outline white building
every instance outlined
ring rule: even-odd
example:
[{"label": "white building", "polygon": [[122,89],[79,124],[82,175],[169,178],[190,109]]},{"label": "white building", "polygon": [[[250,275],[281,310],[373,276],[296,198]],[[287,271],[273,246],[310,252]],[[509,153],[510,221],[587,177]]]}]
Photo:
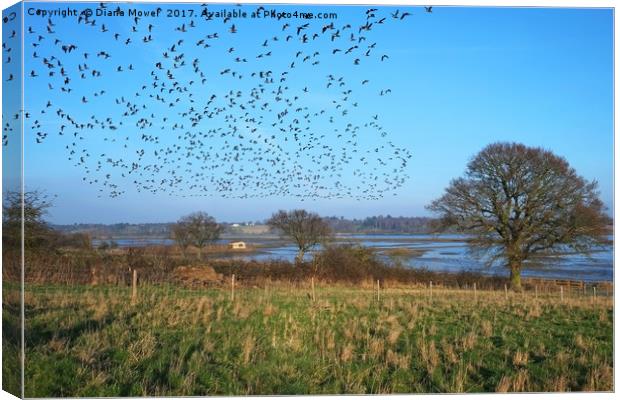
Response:
[{"label": "white building", "polygon": [[246,249],[246,245],[245,242],[241,241],[237,242],[233,242],[229,243],[229,247],[232,249]]}]

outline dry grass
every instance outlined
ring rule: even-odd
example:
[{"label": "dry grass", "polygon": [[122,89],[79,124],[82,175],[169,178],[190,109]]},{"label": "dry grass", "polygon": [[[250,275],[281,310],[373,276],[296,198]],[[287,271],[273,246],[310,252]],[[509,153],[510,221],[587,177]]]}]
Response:
[{"label": "dry grass", "polygon": [[431,300],[427,289],[385,288],[378,302],[374,291],[338,285],[318,285],[316,302],[297,286],[273,283],[268,288],[240,288],[233,304],[228,290],[215,288],[195,290],[141,286],[137,305],[129,306],[130,289],[78,287],[30,287],[27,296],[27,367],[28,397],[78,396],[166,396],[232,394],[290,394],[567,391],[606,391],[613,390],[612,337],[611,301],[573,298],[561,305],[555,297],[542,295],[536,300],[526,295],[505,300],[502,293],[480,290],[476,301],[468,290],[435,289]]}]

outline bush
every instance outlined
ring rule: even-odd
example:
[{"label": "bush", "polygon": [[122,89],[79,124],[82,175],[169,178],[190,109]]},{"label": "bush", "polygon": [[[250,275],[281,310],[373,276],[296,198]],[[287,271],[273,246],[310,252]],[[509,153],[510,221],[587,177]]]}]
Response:
[{"label": "bush", "polygon": [[[298,264],[283,260],[245,260],[236,258],[212,260],[207,265],[227,279],[234,273],[240,285],[260,285],[266,280],[305,284],[311,277],[326,282],[359,285],[379,280],[383,283],[391,283],[407,285],[426,284],[431,280],[434,284],[452,287],[472,286],[475,281],[479,289],[492,288],[501,289],[506,281],[506,277],[488,276],[466,271],[457,273],[435,272],[425,269],[414,269],[391,264],[383,259],[371,248],[355,245],[327,246],[315,255],[312,261]],[[97,282],[116,282],[129,284],[131,280],[131,271],[137,269],[140,283],[166,284],[174,282],[174,269],[180,266],[194,266],[195,259],[177,256],[171,246],[152,246],[137,248],[128,248],[115,252],[74,251],[68,252],[31,252],[26,255],[26,278],[27,282],[78,284]],[[4,278],[19,277],[19,257],[11,257],[8,252],[3,252],[4,274]],[[104,246],[111,246],[107,241]]]},{"label": "bush", "polygon": [[313,262],[316,274],[320,279],[328,281],[345,281],[355,283],[361,282],[369,278],[378,279],[384,275],[385,266],[378,258],[375,251],[370,248],[357,245],[333,245],[327,247],[323,250],[315,255]]},{"label": "bush", "polygon": [[228,260],[219,260],[210,262],[209,265],[213,267],[215,271],[224,275],[229,276],[235,274],[237,280],[241,282],[249,282],[247,283],[262,281],[266,279],[271,280],[294,282],[303,281],[309,279],[312,274],[312,270],[310,264],[306,262],[301,264],[295,265],[290,262],[282,260],[273,260],[259,261],[251,260],[249,261],[237,259],[232,259]]},{"label": "bush", "polygon": [[56,247],[64,247],[82,249],[91,249],[92,245],[90,235],[86,233],[81,233],[63,234],[59,233],[57,237],[57,242]]}]

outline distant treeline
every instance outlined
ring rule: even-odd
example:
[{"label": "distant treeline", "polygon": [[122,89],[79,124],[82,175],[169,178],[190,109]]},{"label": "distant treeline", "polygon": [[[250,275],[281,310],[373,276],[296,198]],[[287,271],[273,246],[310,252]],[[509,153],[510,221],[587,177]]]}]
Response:
[{"label": "distant treeline", "polygon": [[61,225],[49,225],[54,229],[66,233],[86,233],[90,235],[94,238],[109,237],[164,237],[166,238],[170,236],[170,227],[173,223],[147,223],[139,224],[119,223],[117,224],[83,224]]},{"label": "distant treeline", "polygon": [[[386,216],[374,216],[361,219],[347,219],[343,217],[327,217],[325,218],[334,233],[426,233],[431,231],[434,219],[426,217],[395,217],[388,215]],[[143,223],[139,224],[119,223],[117,224],[88,224],[54,225],[50,227],[65,233],[87,233],[94,238],[117,237],[170,237],[170,229],[173,223]],[[222,223],[224,227],[224,233],[244,233],[244,227],[249,225],[244,224]],[[261,222],[252,223],[252,226],[260,226]]]},{"label": "distant treeline", "polygon": [[340,217],[331,217],[325,218],[334,232],[343,233],[429,233],[432,229],[432,225],[435,219],[427,217],[394,217],[389,215],[385,216],[374,216],[363,219],[355,219],[351,220]]}]

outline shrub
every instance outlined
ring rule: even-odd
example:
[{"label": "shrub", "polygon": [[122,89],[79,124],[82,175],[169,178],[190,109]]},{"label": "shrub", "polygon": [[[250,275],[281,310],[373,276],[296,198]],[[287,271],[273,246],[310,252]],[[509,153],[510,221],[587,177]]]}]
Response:
[{"label": "shrub", "polygon": [[383,277],[385,265],[378,259],[374,250],[368,247],[346,244],[348,245],[336,245],[328,246],[322,251],[315,255],[313,262],[314,269],[317,276],[326,281],[346,281],[354,283],[358,283],[363,281],[370,277],[374,279]]}]

